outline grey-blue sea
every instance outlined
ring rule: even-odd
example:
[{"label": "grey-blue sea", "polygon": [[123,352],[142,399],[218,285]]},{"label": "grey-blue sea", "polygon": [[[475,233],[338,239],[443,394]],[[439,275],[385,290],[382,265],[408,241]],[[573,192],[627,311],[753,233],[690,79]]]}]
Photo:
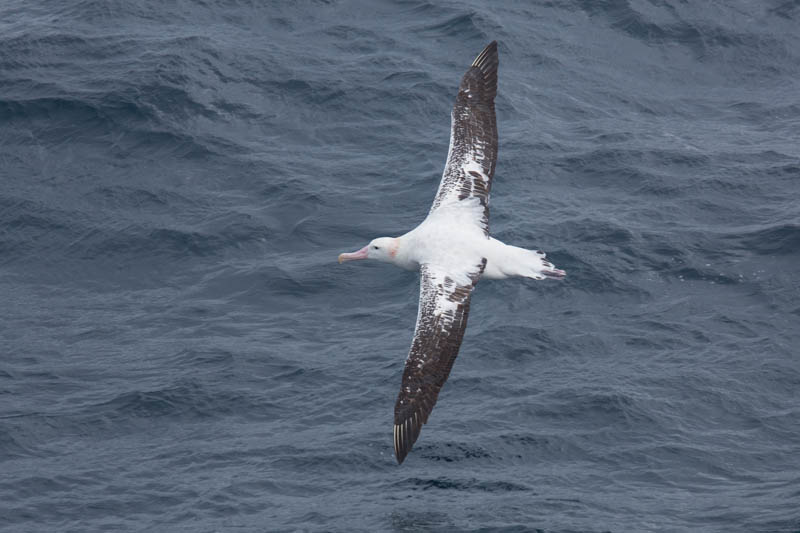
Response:
[{"label": "grey-blue sea", "polygon": [[[800,528],[800,10],[798,1],[603,0],[469,1],[5,0],[0,7],[0,525],[6,532],[211,531],[298,531],[797,532]],[[392,414],[416,315],[418,277],[385,264],[336,263],[337,253],[358,249],[375,236],[403,234],[424,219],[439,181],[448,146],[450,111],[459,79],[478,51],[496,38],[501,64],[497,105],[500,146],[491,207],[491,231],[499,239],[542,251],[569,275],[564,282],[521,280],[479,282],[461,354],[416,447],[401,467],[392,456]]]}]

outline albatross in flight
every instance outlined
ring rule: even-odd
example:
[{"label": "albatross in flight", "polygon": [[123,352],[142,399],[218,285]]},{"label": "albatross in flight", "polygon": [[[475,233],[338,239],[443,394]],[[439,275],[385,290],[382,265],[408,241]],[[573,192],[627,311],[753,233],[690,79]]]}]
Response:
[{"label": "albatross in flight", "polygon": [[425,220],[413,230],[401,236],[376,238],[357,252],[339,254],[339,262],[363,259],[375,259],[420,272],[420,296],[415,332],[403,375],[401,389],[395,406],[394,423],[394,447],[397,463],[402,463],[416,441],[434,406],[456,358],[466,328],[471,293],[480,277],[499,279],[515,276],[536,279],[561,279],[567,274],[547,261],[543,252],[511,246],[489,236],[489,197],[498,151],[498,141],[494,101],[497,89],[498,52],[495,40],[480,53],[462,78],[451,116],[451,132],[449,152],[442,178],[431,208]]}]

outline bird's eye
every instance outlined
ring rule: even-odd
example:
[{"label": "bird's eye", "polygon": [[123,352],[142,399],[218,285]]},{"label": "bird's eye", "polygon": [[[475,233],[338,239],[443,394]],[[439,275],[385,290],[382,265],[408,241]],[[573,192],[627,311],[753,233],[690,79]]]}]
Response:
[{"label": "bird's eye", "polygon": [[377,246],[373,246],[373,249],[377,250],[380,248]]}]

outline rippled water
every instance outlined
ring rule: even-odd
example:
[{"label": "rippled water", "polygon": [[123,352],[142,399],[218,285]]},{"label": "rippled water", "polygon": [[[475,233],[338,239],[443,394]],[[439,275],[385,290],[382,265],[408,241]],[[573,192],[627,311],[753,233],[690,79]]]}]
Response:
[{"label": "rippled water", "polygon": [[[546,2],[398,2],[94,1],[38,2],[11,0],[0,5],[0,469],[0,527],[9,531],[540,530],[551,531],[800,531],[800,142],[800,4],[792,1],[677,2],[629,0]],[[416,448],[401,467],[392,457],[392,411],[416,315],[417,275],[377,264],[336,265],[336,256],[377,236],[402,234],[423,219],[437,186],[448,146],[449,114],[460,75],[491,39],[500,41],[499,156],[492,200],[492,234],[520,246],[541,249],[570,275],[564,282],[481,281],[460,357]]]}]

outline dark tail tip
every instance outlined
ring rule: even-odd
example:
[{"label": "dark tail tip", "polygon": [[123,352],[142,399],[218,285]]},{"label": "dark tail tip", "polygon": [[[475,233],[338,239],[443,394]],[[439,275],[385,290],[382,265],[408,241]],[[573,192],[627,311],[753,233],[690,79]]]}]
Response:
[{"label": "dark tail tip", "polygon": [[548,269],[542,270],[542,274],[546,277],[552,279],[564,279],[566,276],[566,271],[556,268]]}]

